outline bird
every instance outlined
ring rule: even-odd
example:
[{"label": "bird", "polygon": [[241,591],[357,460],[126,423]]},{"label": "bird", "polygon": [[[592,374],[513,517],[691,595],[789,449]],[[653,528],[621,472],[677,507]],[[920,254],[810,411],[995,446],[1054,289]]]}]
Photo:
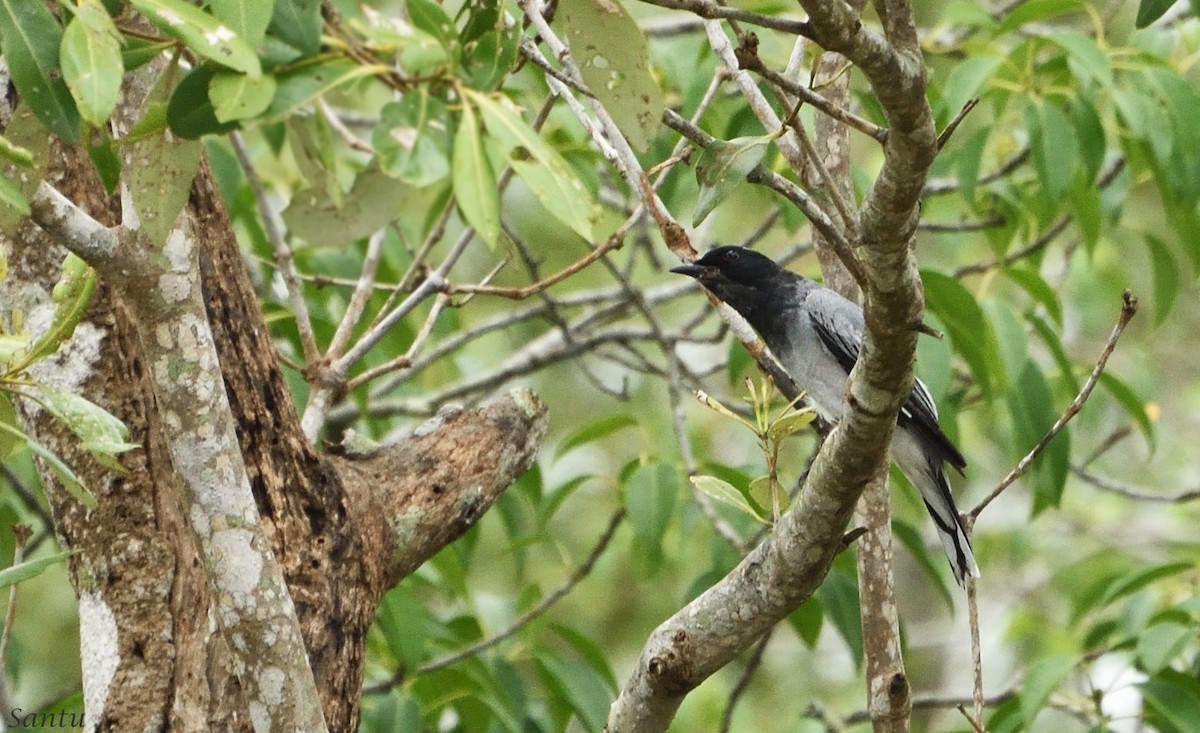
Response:
[{"label": "bird", "polygon": [[[692,277],[714,296],[737,311],[761,337],[783,367],[823,418],[832,423],[838,422],[846,409],[846,386],[849,375],[858,358],[864,333],[864,315],[860,306],[836,292],[783,267],[764,254],[744,247],[725,246],[712,249],[693,262],[672,268],[671,272]],[[939,425],[937,408],[925,384],[916,378],[912,390],[901,407],[889,454],[919,492],[933,520],[957,583],[963,587],[967,577],[979,578],[979,570],[952,494],[944,465],[948,463],[962,474],[966,466],[965,458]]]}]

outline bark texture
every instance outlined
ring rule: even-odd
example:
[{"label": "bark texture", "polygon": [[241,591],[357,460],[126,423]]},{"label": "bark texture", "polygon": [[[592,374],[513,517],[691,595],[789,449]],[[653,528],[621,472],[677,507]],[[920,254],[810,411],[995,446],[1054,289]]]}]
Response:
[{"label": "bark texture", "polygon": [[[355,462],[317,453],[304,439],[239,249],[208,169],[201,168],[186,212],[202,239],[200,259],[204,300],[241,449],[261,520],[292,596],[329,730],[357,731],[365,638],[382,592],[475,522],[509,483],[529,467],[545,429],[546,409],[533,394],[521,391],[482,409],[464,412]],[[166,447],[173,436],[157,410],[138,333],[120,296],[102,283],[87,315],[61,353],[37,365],[36,378],[80,392],[124,420],[141,449],[121,455],[123,474],[102,468],[80,447],[75,436],[34,408],[23,413],[31,433],[74,466],[99,501],[90,511],[69,497],[48,472],[42,472],[61,543],[80,552],[71,559],[71,576],[80,599],[87,726],[89,730],[244,731],[253,727],[225,638],[214,629],[210,580],[184,510],[184,486]],[[46,325],[51,294],[65,251],[58,241],[28,221],[2,242],[11,270],[0,291],[5,310],[21,309],[31,330]],[[54,152],[50,184],[103,225],[117,225],[120,205],[104,194],[84,150],[66,147]]]}]

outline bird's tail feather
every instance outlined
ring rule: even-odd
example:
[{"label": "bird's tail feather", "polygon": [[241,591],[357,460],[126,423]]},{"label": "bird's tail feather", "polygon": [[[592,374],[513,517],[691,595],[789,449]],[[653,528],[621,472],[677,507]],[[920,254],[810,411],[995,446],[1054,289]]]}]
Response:
[{"label": "bird's tail feather", "polygon": [[962,525],[941,460],[933,457],[929,462],[929,472],[922,476],[913,477],[930,515],[933,519],[943,546],[958,584],[963,587],[967,576],[978,578],[980,574],[972,550],[970,542]]}]

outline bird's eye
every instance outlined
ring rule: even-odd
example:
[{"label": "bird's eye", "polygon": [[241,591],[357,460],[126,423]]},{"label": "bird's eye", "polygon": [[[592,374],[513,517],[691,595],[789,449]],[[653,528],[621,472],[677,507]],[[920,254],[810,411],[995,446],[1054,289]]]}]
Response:
[{"label": "bird's eye", "polygon": [[737,250],[727,250],[725,254],[725,259],[730,262],[735,261],[739,258],[740,254]]}]

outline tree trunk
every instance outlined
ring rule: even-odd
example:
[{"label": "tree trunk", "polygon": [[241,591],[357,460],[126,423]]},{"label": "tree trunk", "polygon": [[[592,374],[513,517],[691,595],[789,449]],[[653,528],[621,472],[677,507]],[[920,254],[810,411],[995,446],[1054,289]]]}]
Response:
[{"label": "tree trunk", "polygon": [[[381,595],[401,577],[474,524],[505,487],[531,464],[545,429],[545,408],[531,393],[519,392],[488,407],[448,416],[437,428],[355,461],[319,454],[306,442],[238,246],[207,166],[201,165],[186,211],[200,237],[200,268],[206,310],[255,503],[291,595],[328,727],[330,731],[357,731],[365,639]],[[138,331],[116,288],[102,282],[84,319],[58,353],[30,369],[35,379],[83,394],[124,421],[139,449],[120,456],[125,472],[113,472],[96,463],[71,432],[25,400],[19,407],[29,432],[72,466],[99,501],[94,509],[85,508],[62,489],[48,470],[41,471],[61,544],[79,552],[70,559],[70,576],[79,596],[86,730],[249,731],[254,726],[230,652],[211,605],[214,568],[207,567],[185,509],[185,487],[166,447],[177,430],[159,415]],[[50,295],[66,251],[58,239],[26,220],[13,237],[0,240],[10,263],[10,275],[0,286],[5,316],[20,309],[31,332],[49,325]],[[47,182],[106,227],[119,224],[120,204],[106,195],[83,148],[56,148]],[[2,111],[6,129],[12,111]]]}]

